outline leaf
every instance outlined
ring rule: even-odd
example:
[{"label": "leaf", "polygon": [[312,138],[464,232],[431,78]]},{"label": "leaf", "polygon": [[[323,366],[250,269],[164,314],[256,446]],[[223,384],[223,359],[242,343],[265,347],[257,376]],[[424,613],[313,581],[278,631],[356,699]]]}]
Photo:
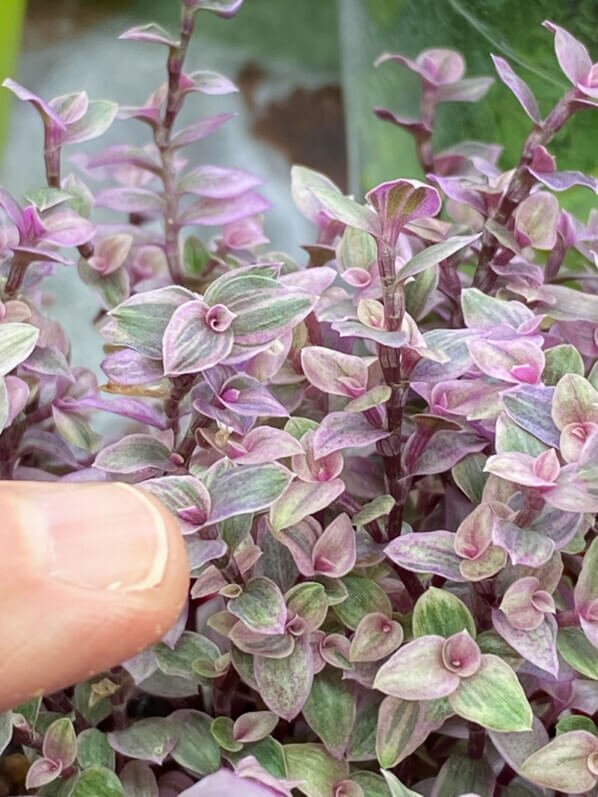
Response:
[{"label": "leaf", "polygon": [[299,637],[291,654],[285,658],[279,659],[266,658],[258,655],[254,656],[254,673],[257,683],[259,693],[269,709],[278,716],[289,721],[295,718],[301,710],[310,693],[313,680],[313,661],[311,649],[308,640],[304,637]]},{"label": "leaf", "polygon": [[54,721],[48,728],[44,735],[43,746],[43,755],[52,761],[60,764],[62,768],[68,768],[74,762],[77,752],[77,736],[73,724],[70,719],[65,717]]},{"label": "leaf", "polygon": [[466,629],[475,640],[476,634],[475,622],[468,608],[458,597],[447,591],[430,586],[418,599],[413,610],[412,623],[414,637],[419,637],[427,635],[436,635],[447,638]]},{"label": "leaf", "polygon": [[536,99],[528,85],[515,73],[507,61],[499,56],[491,55],[494,65],[501,80],[513,93],[525,111],[528,116],[536,125],[540,127],[542,123],[539,108]]},{"label": "leaf", "polygon": [[543,621],[533,630],[520,630],[512,627],[503,613],[493,609],[493,624],[498,633],[525,659],[539,668],[548,672],[557,677],[559,669],[557,653],[557,624],[553,617],[545,616]]},{"label": "leaf", "polygon": [[115,751],[130,758],[145,760],[158,764],[162,763],[168,754],[172,752],[177,742],[177,736],[169,721],[164,718],[149,718],[138,720],[127,728],[110,732],[107,739]]},{"label": "leaf", "polygon": [[33,762],[27,771],[25,785],[28,790],[41,787],[54,781],[60,776],[62,769],[60,762],[55,762],[48,758],[44,757],[40,757]]},{"label": "leaf", "polygon": [[273,713],[266,711],[254,711],[241,715],[234,723],[233,735],[236,740],[244,744],[261,741],[271,733],[276,727],[278,723],[278,718]]},{"label": "leaf", "polygon": [[554,386],[559,382],[561,378],[567,374],[572,374],[583,377],[585,370],[583,360],[580,354],[575,347],[569,344],[561,344],[546,350],[545,355],[546,362],[542,377],[544,384]]},{"label": "leaf", "polygon": [[236,14],[241,7],[244,0],[190,0],[187,4],[193,11],[202,10],[210,11],[223,18],[230,18]]},{"label": "leaf", "polygon": [[363,415],[349,412],[332,412],[327,415],[320,424],[313,437],[314,454],[317,459],[322,458],[345,448],[364,447],[369,446],[389,436],[389,432],[371,425]]},{"label": "leaf", "polygon": [[429,700],[448,696],[455,692],[460,683],[460,678],[444,666],[442,658],[444,639],[439,636],[426,636],[415,640],[402,647],[379,669],[374,682],[374,687],[385,694],[406,700]]},{"label": "leaf", "polygon": [[423,719],[424,713],[423,704],[417,701],[404,700],[388,696],[384,699],[380,706],[376,738],[376,754],[381,767],[390,770],[403,760],[422,744],[428,734],[427,729],[420,733],[424,726]]},{"label": "leaf", "polygon": [[382,588],[371,579],[349,574],[341,580],[347,590],[347,596],[343,602],[334,606],[334,610],[341,622],[349,628],[355,630],[361,621],[367,614],[376,613],[381,613],[390,619],[392,611],[390,600]]},{"label": "leaf", "polygon": [[202,635],[189,631],[184,631],[173,648],[163,643],[157,644],[153,649],[157,664],[160,669],[165,675],[182,677],[197,681],[197,675],[193,667],[194,662],[199,659],[205,661],[214,662],[221,656],[221,651],[213,641]]},{"label": "leaf", "polygon": [[105,189],[96,196],[96,205],[125,213],[157,214],[163,211],[164,205],[163,199],[152,190],[141,188],[118,187],[118,188]]},{"label": "leaf", "polygon": [[171,724],[177,740],[171,754],[173,759],[182,767],[196,774],[205,775],[217,771],[220,765],[220,750],[210,731],[211,723],[211,718],[202,712],[190,709],[181,709],[172,713],[168,719]]},{"label": "leaf", "polygon": [[[125,267],[121,267],[110,273],[105,275],[99,273],[89,266],[88,262],[84,260],[80,260],[78,267],[78,272],[81,279],[86,284],[99,296],[104,308],[108,310],[112,309],[128,298],[130,290],[130,285],[128,273]],[[159,376],[163,376],[161,368]]]},{"label": "leaf", "polygon": [[328,753],[323,745],[309,743],[305,744],[289,744],[284,746],[285,759],[287,763],[288,777],[293,780],[301,781],[298,790],[307,797],[323,797],[323,795],[332,795],[334,785],[348,776],[349,767],[346,762],[337,760]]},{"label": "leaf", "polygon": [[0,756],[2,754],[12,739],[13,731],[13,727],[12,723],[13,717],[12,712],[9,711],[0,713]]},{"label": "leaf", "polygon": [[451,474],[456,484],[473,504],[478,504],[482,502],[483,490],[489,475],[483,471],[486,460],[486,456],[479,453],[474,453],[466,456],[459,462],[454,465],[451,471]]},{"label": "leaf", "polygon": [[103,449],[97,456],[93,467],[113,473],[125,474],[136,473],[146,468],[162,471],[173,471],[177,467],[170,461],[170,451],[166,445],[156,438],[142,434],[127,435],[117,442]]},{"label": "leaf", "polygon": [[452,708],[460,716],[472,722],[476,722],[486,728],[502,732],[529,730],[532,726],[533,714],[524,692],[513,670],[501,659],[491,654],[483,654],[481,667],[472,677],[461,679],[456,690],[449,698]]},{"label": "leaf", "polygon": [[80,774],[75,783],[73,790],[70,792],[69,797],[124,797],[123,787],[118,777],[108,769],[100,766],[94,766],[87,769]]},{"label": "leaf", "polygon": [[83,117],[67,126],[67,132],[63,143],[68,144],[79,143],[99,137],[111,126],[116,117],[118,109],[118,105],[114,102],[106,100],[93,100],[89,102],[87,111]]},{"label": "leaf", "polygon": [[455,535],[451,532],[445,531],[435,531],[433,532],[418,532],[401,535],[386,546],[385,553],[394,563],[411,571],[423,573],[433,573],[457,582],[465,581],[459,570],[461,560],[454,550]]},{"label": "leaf", "polygon": [[363,617],[356,629],[351,644],[349,658],[350,662],[369,661],[376,661],[385,658],[396,650],[402,643],[404,636],[403,628],[398,622],[388,619],[387,615],[380,613],[371,613]]},{"label": "leaf", "polygon": [[544,747],[534,753],[526,760],[521,769],[521,774],[535,784],[563,792],[581,794],[595,787],[597,776],[588,768],[588,759],[598,751],[598,738],[583,729],[563,734],[557,737]]},{"label": "leaf", "polygon": [[94,766],[99,766],[104,767],[110,770],[114,770],[115,760],[115,754],[108,741],[105,733],[94,728],[89,728],[79,733],[77,740],[77,759],[80,766],[84,769]]},{"label": "leaf", "polygon": [[489,735],[494,745],[507,764],[513,768],[516,772],[520,772],[522,766],[527,758],[539,749],[547,744],[549,740],[548,733],[539,718],[534,716],[533,725],[530,731],[512,733],[500,733],[490,730]]},{"label": "leaf", "polygon": [[285,467],[272,463],[262,465],[251,465],[235,467],[219,473],[210,484],[210,491],[212,505],[209,523],[214,524],[235,516],[261,511],[273,505],[283,494],[294,476]]},{"label": "leaf", "polygon": [[249,628],[255,631],[267,634],[284,634],[287,612],[285,602],[282,594],[276,584],[268,578],[258,577],[250,580],[244,588],[240,596],[228,602],[227,610],[242,620]]},{"label": "leaf", "polygon": [[476,234],[465,236],[455,236],[439,243],[427,247],[413,257],[398,271],[397,278],[402,281],[413,276],[426,269],[436,265],[442,261],[450,257],[460,250],[465,248],[481,237],[481,233]]},{"label": "leaf", "polygon": [[243,745],[235,741],[233,733],[233,721],[230,717],[220,716],[212,720],[211,727],[211,733],[222,749],[231,752],[237,752],[243,749]]},{"label": "leaf", "polygon": [[475,794],[481,797],[492,797],[495,780],[495,776],[488,762],[483,759],[474,759],[459,755],[451,755],[444,763],[437,775],[431,793],[431,797],[459,797],[466,794]]},{"label": "leaf", "polygon": [[343,223],[376,236],[379,236],[379,222],[375,213],[370,209],[359,204],[353,200],[330,188],[320,187],[313,187],[312,192],[320,202],[327,213],[333,218]]},{"label": "leaf", "polygon": [[576,670],[583,675],[594,680],[598,680],[598,655],[596,649],[586,637],[582,630],[577,627],[565,627],[559,629],[557,637],[557,647],[560,654],[567,663]]},{"label": "leaf", "polygon": [[355,697],[349,681],[343,680],[341,670],[327,667],[314,678],[310,694],[303,707],[303,716],[316,735],[324,744],[329,752],[337,758],[342,758],[347,748],[355,720],[356,712],[356,704]]},{"label": "leaf", "polygon": [[239,195],[263,183],[260,179],[246,171],[224,168],[212,165],[203,164],[184,176],[179,182],[178,189],[182,191],[200,196],[204,196],[216,198],[226,198]]},{"label": "leaf", "polygon": [[231,328],[218,332],[213,330],[206,321],[208,308],[203,301],[196,300],[187,302],[175,310],[164,332],[162,350],[165,372],[168,376],[173,376],[200,372],[216,365],[230,354],[235,339]]},{"label": "leaf", "polygon": [[476,288],[465,288],[461,294],[461,305],[466,326],[475,329],[490,329],[498,325],[505,325],[516,329],[525,323],[531,321],[534,317],[534,313],[525,305],[518,301],[500,299],[486,294]]},{"label": "leaf", "polygon": [[[236,113],[221,113],[210,116],[206,116],[193,123],[190,124],[180,130],[172,137],[170,145],[172,149],[184,147],[192,143],[205,138],[210,135],[231,119],[235,117]],[[221,223],[216,220],[216,224]]]},{"label": "leaf", "polygon": [[271,505],[269,520],[274,531],[278,532],[295,525],[308,516],[314,514],[330,505],[345,489],[344,483],[339,479],[335,479],[325,482],[304,482],[296,480],[291,484],[281,497]]},{"label": "leaf", "polygon": [[502,395],[502,401],[507,415],[517,424],[547,445],[558,448],[560,435],[551,415],[553,399],[554,388],[529,385],[521,385],[514,390],[510,390]]},{"label": "leaf", "polygon": [[309,581],[294,585],[285,596],[289,614],[297,616],[302,619],[308,632],[315,630],[324,622],[328,609],[328,602],[324,586],[317,582]]},{"label": "leaf", "polygon": [[155,776],[147,763],[132,760],[126,763],[120,772],[120,778],[124,787],[125,797],[159,797],[158,786]]},{"label": "leaf", "polygon": [[5,322],[0,325],[0,376],[3,376],[11,371],[28,357],[34,349],[40,333],[38,329],[30,324],[15,322]]}]

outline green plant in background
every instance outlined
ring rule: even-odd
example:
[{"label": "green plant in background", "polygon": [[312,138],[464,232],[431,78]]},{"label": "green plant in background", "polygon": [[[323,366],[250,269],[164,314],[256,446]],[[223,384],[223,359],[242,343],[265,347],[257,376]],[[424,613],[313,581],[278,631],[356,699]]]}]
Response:
[{"label": "green plant in background", "polygon": [[[20,45],[21,31],[25,5],[25,0],[4,0],[0,5],[0,82],[6,77],[14,72],[14,66]],[[5,140],[10,102],[10,95],[6,92],[2,92],[0,99],[0,153],[1,155]]]},{"label": "green plant in background", "polygon": [[[554,64],[551,43],[541,28],[542,19],[548,18],[565,27],[592,49],[598,28],[598,7],[593,0],[572,0],[566,3],[550,0],[522,3],[518,0],[344,0],[339,4],[341,23],[343,78],[348,121],[352,190],[356,192],[367,189],[394,174],[422,177],[413,143],[408,133],[373,119],[369,110],[374,105],[386,106],[405,116],[418,115],[420,96],[419,81],[406,71],[387,67],[373,68],[374,60],[384,49],[413,56],[426,47],[453,47],[466,55],[468,75],[494,75],[489,52],[509,59],[533,89],[542,110],[549,110],[567,87]],[[504,146],[501,164],[505,169],[517,161],[521,139],[526,135],[526,120],[517,114],[508,89],[500,83],[493,86],[483,101],[474,105],[464,102],[444,105],[439,111],[434,145],[440,151],[464,139],[499,138]],[[594,175],[598,171],[591,114],[579,114],[554,143],[554,151],[561,168],[579,168]],[[563,205],[585,217],[593,200],[588,194],[575,190],[563,197]]]}]

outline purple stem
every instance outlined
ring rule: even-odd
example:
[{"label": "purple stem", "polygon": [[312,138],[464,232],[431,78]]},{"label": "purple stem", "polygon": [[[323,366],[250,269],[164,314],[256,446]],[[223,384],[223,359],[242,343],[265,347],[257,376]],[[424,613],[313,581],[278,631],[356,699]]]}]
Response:
[{"label": "purple stem", "polygon": [[[566,93],[552,110],[541,128],[535,126],[526,140],[520,160],[507,189],[492,216],[493,220],[503,226],[507,223],[516,207],[527,197],[536,181],[527,168],[532,160],[534,150],[539,146],[546,146],[568,120],[574,111],[571,106],[571,102],[577,95],[577,90],[573,88]],[[477,268],[474,277],[473,285],[483,292],[489,292],[496,281],[496,275],[490,267],[499,246],[497,239],[485,229],[482,239],[482,246]]]},{"label": "purple stem", "polygon": [[164,217],[165,221],[165,253],[172,281],[180,285],[183,281],[179,247],[178,198],[176,184],[176,172],[174,163],[175,153],[170,146],[173,125],[182,107],[184,98],[180,91],[180,81],[190,39],[193,32],[195,13],[183,3],[181,11],[180,42],[179,46],[170,48],[167,64],[168,76],[168,92],[163,120],[154,133],[155,142],[159,150],[162,166],[161,175],[164,187],[165,205]]}]

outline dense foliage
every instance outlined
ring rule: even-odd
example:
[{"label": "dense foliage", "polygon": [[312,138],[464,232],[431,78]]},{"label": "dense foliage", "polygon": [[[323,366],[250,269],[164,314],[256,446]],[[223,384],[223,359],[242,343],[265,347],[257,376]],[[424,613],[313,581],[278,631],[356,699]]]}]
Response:
[{"label": "dense foliage", "polygon": [[[123,481],[155,494],[179,519],[192,575],[188,605],[161,642],[112,670],[46,698],[35,698],[0,716],[0,745],[21,792],[68,797],[207,797],[232,792],[239,797],[303,794],[308,797],[527,796],[595,791],[598,776],[598,547],[594,522],[598,506],[598,214],[584,223],[560,208],[557,193],[577,184],[598,192],[596,178],[559,169],[547,146],[572,115],[598,107],[598,69],[583,46],[558,26],[545,22],[570,89],[544,119],[530,89],[503,58],[493,57],[497,72],[531,121],[519,164],[501,172],[499,146],[467,141],[439,154],[433,148],[435,109],[442,101],[475,102],[491,88],[488,78],[467,78],[460,54],[433,48],[415,58],[383,55],[422,78],[421,117],[409,120],[385,108],[375,113],[412,133],[428,182],[394,179],[371,190],[361,205],[320,174],[295,166],[291,186],[298,209],[318,228],[304,265],[268,248],[258,177],[237,169],[187,163],[184,148],[219,129],[232,115],[203,116],[182,129],[175,121],[184,103],[237,90],[227,78],[209,71],[184,72],[185,54],[199,10],[234,17],[243,0],[184,0],[178,39],[151,23],[128,31],[122,38],[167,48],[168,79],[139,107],[121,107],[76,93],[46,102],[11,80],[4,84],[42,116],[47,184],[18,202],[2,189],[0,342],[0,476],[5,479]],[[70,361],[68,341],[58,324],[44,316],[44,277],[71,262],[77,248],[79,277],[99,296],[107,385]],[[145,122],[152,140],[143,149],[122,144],[75,160],[81,174],[62,175],[63,148],[101,135],[117,117]],[[120,416],[106,440],[92,427],[97,412]],[[94,224],[90,219],[94,205],[122,214],[111,224]],[[219,228],[213,237],[194,234],[202,227]]]}]

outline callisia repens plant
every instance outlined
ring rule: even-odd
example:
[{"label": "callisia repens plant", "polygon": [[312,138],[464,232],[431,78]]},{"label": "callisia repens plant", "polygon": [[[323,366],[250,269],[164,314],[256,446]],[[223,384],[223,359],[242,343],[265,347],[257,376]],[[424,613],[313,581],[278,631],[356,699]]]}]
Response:
[{"label": "callisia repens plant", "polygon": [[[202,97],[236,91],[229,78],[188,65],[185,58],[194,27],[207,11],[233,18],[243,0],[184,0],[176,36],[153,24],[133,28],[120,37],[166,55],[167,79],[136,107],[122,107],[78,92],[46,101],[10,79],[4,85],[41,117],[47,184],[18,200],[2,189],[0,341],[0,478],[9,479],[125,482],[155,495],[179,520],[191,570],[188,605],[160,642],[119,666],[49,697],[31,699],[0,716],[0,749],[25,761],[18,792],[63,797],[266,797],[272,795],[319,797],[534,797],[595,792],[598,781],[598,382],[598,211],[581,220],[559,207],[559,193],[575,185],[597,194],[597,178],[560,169],[549,147],[572,116],[598,108],[598,67],[580,42],[554,23],[544,22],[569,88],[553,109],[540,109],[532,91],[503,57],[492,56],[499,79],[513,94],[513,113],[527,113],[530,129],[518,163],[499,168],[500,145],[466,141],[439,153],[434,148],[435,111],[444,102],[476,102],[492,87],[489,78],[465,77],[465,59],[453,50],[429,49],[412,59],[387,53],[376,64],[382,69],[408,69],[422,80],[421,115],[415,120],[381,108],[375,114],[412,134],[426,182],[392,177],[359,200],[345,196],[329,178],[301,166],[293,168],[291,189],[299,212],[313,223],[315,237],[300,260],[270,249],[263,225],[269,206],[253,173],[189,160],[187,146],[217,131],[233,114],[201,115]],[[105,381],[71,361],[69,343],[60,325],[44,316],[44,277],[66,266],[97,295]],[[71,147],[99,136],[118,118],[124,137],[130,125],[145,124],[146,146],[119,144],[86,156]],[[184,127],[177,119],[183,105],[197,108],[196,120]],[[97,431],[97,414],[114,416],[104,437]],[[95,208],[108,208],[109,223],[94,223]]]}]

